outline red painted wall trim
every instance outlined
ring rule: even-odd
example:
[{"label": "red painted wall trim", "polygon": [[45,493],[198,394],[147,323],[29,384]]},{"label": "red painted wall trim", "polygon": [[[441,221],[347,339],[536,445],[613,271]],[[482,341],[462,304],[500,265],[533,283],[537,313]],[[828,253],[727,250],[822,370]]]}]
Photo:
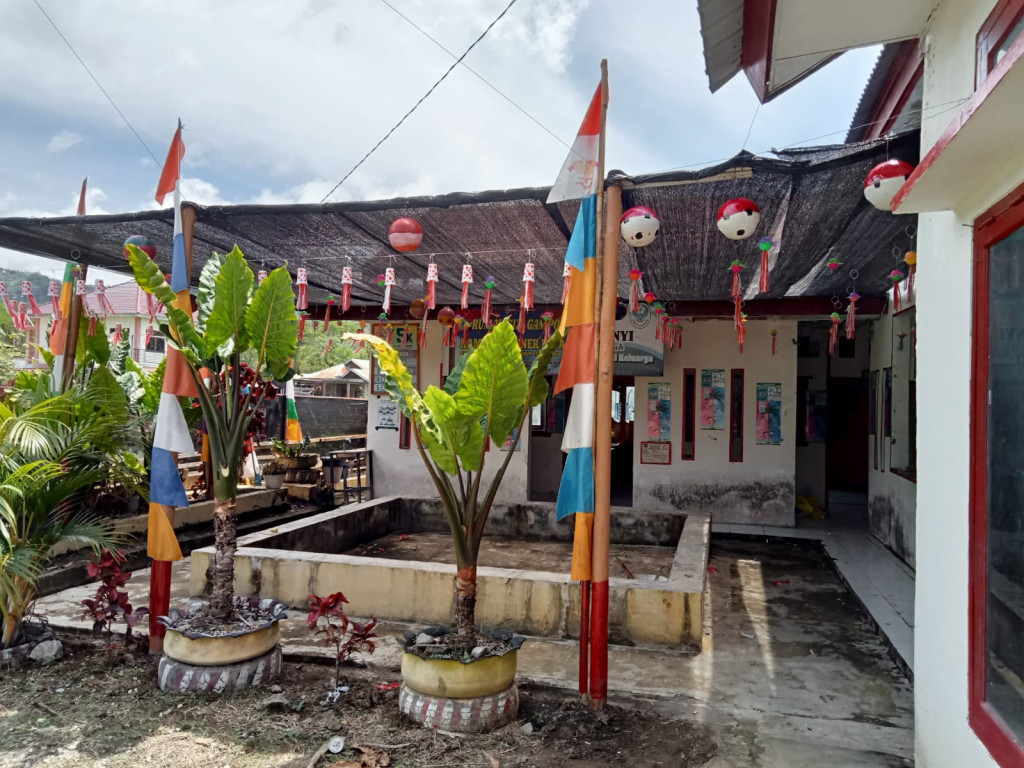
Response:
[{"label": "red painted wall trim", "polygon": [[1018,39],[980,87],[974,93],[919,164],[893,199],[893,211],[899,214],[899,207],[921,178],[938,159],[953,140],[962,127],[974,114],[1012,68],[1024,55],[1024,36]]},{"label": "red painted wall trim", "polygon": [[1024,747],[985,701],[987,605],[987,486],[989,355],[989,269],[990,247],[1024,225],[1024,184],[976,219],[974,239],[974,273],[970,447],[971,453],[969,509],[969,724],[995,759],[1002,766],[1020,765],[1024,760]]},{"label": "red painted wall trim", "polygon": [[[745,369],[731,369],[728,385],[729,397],[729,463],[742,463],[744,455],[745,429],[744,417],[745,393]],[[738,427],[740,437],[738,451],[733,452],[733,439]],[[738,406],[735,402],[734,384],[738,376],[740,395]]]},{"label": "red painted wall trim", "polygon": [[770,70],[777,0],[747,0],[744,4],[742,49],[741,62],[745,73],[761,103],[765,103],[769,97]]},{"label": "red painted wall trim", "polygon": [[875,139],[886,134],[890,129],[906,105],[913,91],[923,74],[923,62],[918,38],[902,42],[888,73],[879,97],[872,110],[861,140]]},{"label": "red painted wall trim", "polygon": [[[680,443],[680,456],[682,461],[695,461],[696,456],[697,412],[697,404],[700,394],[700,386],[696,368],[684,368],[683,385],[683,395],[682,399],[684,412],[681,438]],[[685,447],[687,436],[687,422],[689,418],[692,431],[693,455],[688,458],[685,454]],[[693,376],[693,401],[689,409],[686,404],[686,376]]]},{"label": "red painted wall trim", "polygon": [[1000,0],[986,19],[976,36],[976,88],[980,87],[992,70],[992,60],[996,49],[1003,41],[1006,35],[1024,14],[1024,0]]}]

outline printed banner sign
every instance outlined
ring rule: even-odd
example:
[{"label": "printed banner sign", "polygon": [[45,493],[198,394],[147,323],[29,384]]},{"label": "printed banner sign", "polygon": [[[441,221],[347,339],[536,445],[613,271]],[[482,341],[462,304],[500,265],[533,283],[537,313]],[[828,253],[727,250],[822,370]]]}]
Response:
[{"label": "printed banner sign", "polygon": [[781,432],[781,399],[782,387],[781,383],[758,383],[756,389],[757,398],[756,413],[756,443],[764,445],[780,445],[782,441]]},{"label": "printed banner sign", "polygon": [[725,430],[725,369],[703,369],[701,373],[701,430]]}]

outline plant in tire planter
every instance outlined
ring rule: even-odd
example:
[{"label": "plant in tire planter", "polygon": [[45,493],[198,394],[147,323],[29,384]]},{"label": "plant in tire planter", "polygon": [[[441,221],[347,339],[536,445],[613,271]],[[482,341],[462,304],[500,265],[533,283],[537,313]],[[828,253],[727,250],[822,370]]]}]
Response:
[{"label": "plant in tire planter", "polygon": [[[485,730],[510,721],[519,703],[514,685],[516,651],[523,639],[495,632],[480,638],[475,625],[478,555],[487,520],[498,488],[515,451],[505,451],[499,467],[485,488],[482,481],[488,438],[500,447],[511,436],[518,436],[529,411],[547,399],[549,388],[545,377],[550,360],[561,339],[555,332],[527,371],[513,327],[507,320],[495,325],[472,353],[463,357],[447,378],[443,390],[431,385],[422,395],[413,387],[412,378],[396,351],[381,338],[363,334],[345,334],[347,340],[367,342],[377,356],[390,397],[409,420],[415,444],[438,491],[453,538],[457,572],[454,583],[457,629],[433,628],[408,638],[403,661],[404,686],[400,701],[403,710],[419,722],[435,727],[459,730]],[[437,699],[479,700],[473,716],[457,721],[432,719],[430,714],[455,711]],[[422,705],[431,698],[436,706]]]},{"label": "plant in tire planter", "polygon": [[[174,657],[171,647],[189,647],[189,654],[218,654],[210,644],[196,641],[222,636],[238,638],[261,634],[262,646],[249,637],[261,654],[270,650],[263,647],[274,635],[279,614],[269,601],[235,599],[233,590],[236,523],[235,500],[247,433],[255,413],[259,412],[271,388],[256,380],[243,381],[242,354],[255,361],[253,372],[264,381],[286,381],[295,374],[290,364],[296,352],[298,325],[291,278],[285,266],[274,270],[254,291],[254,276],[237,245],[228,255],[213,254],[202,269],[197,300],[197,320],[194,327],[188,314],[174,305],[175,297],[161,270],[145,253],[129,245],[129,259],[137,284],[164,304],[167,313],[161,329],[168,342],[181,351],[196,389],[209,440],[213,470],[215,553],[211,570],[211,598],[208,608],[186,615],[175,613],[169,617],[165,653]],[[215,658],[206,663],[228,663]],[[178,658],[196,664],[204,661]]]}]

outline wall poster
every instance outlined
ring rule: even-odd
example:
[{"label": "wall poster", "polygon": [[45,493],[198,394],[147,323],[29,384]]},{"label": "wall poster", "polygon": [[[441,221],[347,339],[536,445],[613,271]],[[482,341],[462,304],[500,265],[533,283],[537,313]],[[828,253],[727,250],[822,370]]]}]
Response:
[{"label": "wall poster", "polygon": [[399,422],[400,414],[398,404],[391,400],[382,398],[377,401],[377,423],[375,429],[399,430],[400,426]]},{"label": "wall poster", "polygon": [[826,443],[827,435],[828,416],[827,407],[827,390],[808,390],[806,394],[805,410],[806,415],[805,424],[805,435],[807,443]]},{"label": "wall poster", "polygon": [[782,441],[781,430],[781,401],[782,387],[781,383],[757,383],[756,388],[757,403],[756,408],[756,444],[769,445],[780,445]]},{"label": "wall poster", "polygon": [[701,374],[701,430],[725,430],[725,369],[702,369]]},{"label": "wall poster", "polygon": [[651,440],[666,441],[671,440],[671,386],[669,382],[649,382],[648,387],[648,424],[647,435]]}]

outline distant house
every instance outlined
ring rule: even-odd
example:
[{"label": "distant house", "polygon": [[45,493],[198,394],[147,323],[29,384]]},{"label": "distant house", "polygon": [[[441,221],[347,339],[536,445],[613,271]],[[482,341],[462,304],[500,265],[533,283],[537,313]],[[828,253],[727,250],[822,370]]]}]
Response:
[{"label": "distant house", "polygon": [[[114,312],[108,312],[105,322],[108,335],[112,339],[119,324],[121,328],[122,340],[126,334],[130,341],[130,351],[132,359],[145,369],[155,369],[166,355],[165,339],[155,323],[147,341],[147,330],[151,325],[146,293],[133,282],[126,282],[105,288],[105,296]],[[37,347],[47,347],[51,316],[48,311],[49,304],[39,303],[45,314],[39,315],[30,315],[33,325],[26,330],[26,345],[25,368],[41,368],[45,366]],[[89,317],[102,317],[103,309],[94,286],[89,286],[86,297],[86,310]],[[156,317],[163,317],[162,307],[157,307]]]},{"label": "distant house", "polygon": [[296,375],[295,380],[295,394],[313,396],[367,398],[370,370],[369,360],[353,359],[344,364],[339,364],[313,373]]}]

